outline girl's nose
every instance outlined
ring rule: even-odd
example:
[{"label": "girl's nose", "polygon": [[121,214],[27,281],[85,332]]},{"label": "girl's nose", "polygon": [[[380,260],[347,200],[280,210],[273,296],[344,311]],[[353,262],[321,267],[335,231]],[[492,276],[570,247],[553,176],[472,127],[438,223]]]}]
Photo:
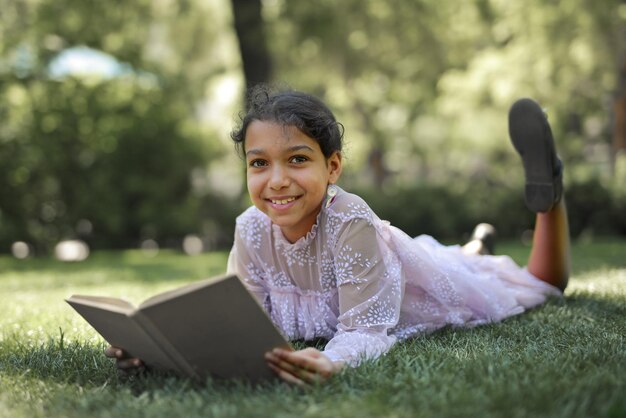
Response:
[{"label": "girl's nose", "polygon": [[277,165],[273,167],[273,168],[269,182],[269,186],[271,189],[278,190],[282,188],[288,187],[290,183],[289,177],[286,169],[283,167]]}]

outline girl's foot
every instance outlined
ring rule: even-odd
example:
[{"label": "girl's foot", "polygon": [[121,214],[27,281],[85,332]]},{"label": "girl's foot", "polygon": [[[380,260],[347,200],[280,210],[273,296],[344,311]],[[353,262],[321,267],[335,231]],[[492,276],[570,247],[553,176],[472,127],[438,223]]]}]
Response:
[{"label": "girl's foot", "polygon": [[530,99],[525,98],[517,101],[513,104],[509,112],[509,135],[516,150],[521,155],[525,172],[526,183],[525,188],[525,203],[532,212],[548,212],[561,199],[562,191],[562,164],[556,154],[554,142],[549,124],[546,116],[538,104]]},{"label": "girl's foot", "polygon": [[469,254],[492,255],[494,254],[496,231],[492,225],[487,223],[480,223],[475,228],[469,240],[462,248],[464,253]]}]

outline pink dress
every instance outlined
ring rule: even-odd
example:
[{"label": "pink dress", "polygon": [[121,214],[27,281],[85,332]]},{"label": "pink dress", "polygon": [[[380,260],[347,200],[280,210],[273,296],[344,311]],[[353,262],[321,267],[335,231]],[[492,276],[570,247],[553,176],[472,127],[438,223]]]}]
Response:
[{"label": "pink dress", "polygon": [[237,218],[235,239],[228,263],[228,272],[237,273],[262,305],[278,328],[290,339],[329,338],[324,353],[333,361],[341,360],[356,366],[362,359],[375,358],[385,353],[398,341],[435,330],[447,325],[468,327],[502,320],[544,302],[549,295],[561,296],[561,292],[518,266],[507,256],[464,255],[459,246],[443,246],[429,236],[423,235],[413,239],[387,222],[379,219],[361,198],[341,189],[328,208],[324,205],[311,232],[292,244],[285,239],[279,227],[272,224],[267,216],[252,206]]}]

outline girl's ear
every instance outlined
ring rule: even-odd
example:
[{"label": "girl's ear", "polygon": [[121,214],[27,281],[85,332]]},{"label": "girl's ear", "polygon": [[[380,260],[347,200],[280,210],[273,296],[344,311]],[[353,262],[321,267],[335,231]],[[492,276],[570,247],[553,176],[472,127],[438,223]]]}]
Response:
[{"label": "girl's ear", "polygon": [[327,165],[329,173],[329,184],[333,184],[337,182],[341,174],[342,170],[342,157],[340,151],[336,151],[327,159]]}]

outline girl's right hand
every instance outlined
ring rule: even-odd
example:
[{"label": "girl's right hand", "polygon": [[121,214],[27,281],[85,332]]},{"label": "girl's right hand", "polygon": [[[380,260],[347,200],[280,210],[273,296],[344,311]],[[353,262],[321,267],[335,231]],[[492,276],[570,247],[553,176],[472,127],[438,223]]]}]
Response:
[{"label": "girl's right hand", "polygon": [[144,372],[146,368],[144,363],[138,358],[131,357],[123,350],[117,347],[110,346],[105,349],[104,353],[107,357],[116,359],[116,364],[118,371],[122,372],[123,374],[132,375],[138,374]]}]

